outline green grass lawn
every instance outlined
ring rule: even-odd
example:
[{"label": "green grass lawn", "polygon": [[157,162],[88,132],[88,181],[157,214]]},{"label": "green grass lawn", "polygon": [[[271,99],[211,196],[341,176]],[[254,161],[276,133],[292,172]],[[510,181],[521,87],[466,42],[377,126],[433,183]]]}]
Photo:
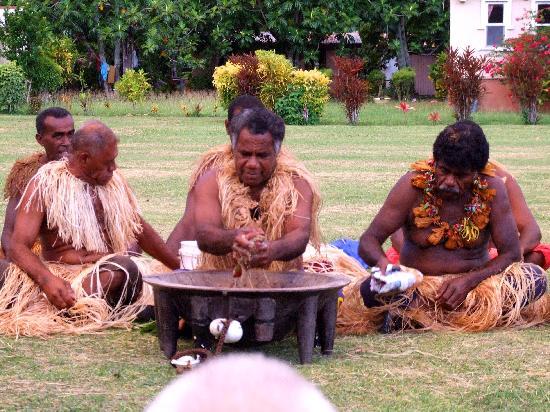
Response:
[{"label": "green grass lawn", "polygon": [[[528,330],[471,334],[437,333],[382,335],[337,338],[334,357],[326,358],[316,355],[312,365],[298,366],[295,338],[264,346],[260,350],[291,363],[306,377],[318,385],[341,410],[547,410],[550,400],[550,329],[549,325]],[[133,331],[112,331],[96,336],[58,336],[47,340],[0,338],[0,409],[13,410],[45,409],[50,410],[140,410],[175,374],[160,352],[156,336]],[[371,114],[373,121],[353,128],[325,118],[325,125],[313,127],[288,127],[286,143],[317,177],[324,199],[321,222],[326,242],[344,236],[356,238],[367,227],[395,181],[414,160],[429,156],[434,138],[443,126],[404,119],[386,126],[385,114]],[[146,218],[166,238],[181,215],[184,207],[188,177],[199,154],[213,145],[226,142],[222,117],[143,116],[111,116],[97,113],[121,138],[118,164],[135,190]],[[524,126],[507,120],[505,125],[493,124],[488,116],[482,123],[491,145],[491,157],[504,163],[517,178],[540,225],[546,242],[550,240],[550,125]],[[0,181],[2,185],[14,160],[35,150],[33,116],[0,116]],[[0,218],[4,216],[6,201],[0,203]],[[76,117],[77,125],[86,118]]]},{"label": "green grass lawn", "polygon": [[[192,117],[197,110],[199,116],[225,116],[226,110],[218,104],[215,91],[187,91],[183,93],[161,94],[150,94],[146,100],[133,104],[116,97],[106,98],[104,94],[97,94],[92,97],[85,113],[79,102],[77,94],[64,93],[64,100],[56,96],[43,107],[55,105],[65,107],[75,115],[107,117],[120,116],[175,117],[173,118]],[[428,114],[437,111],[441,117],[440,124],[452,123],[454,119],[452,109],[446,102],[434,100],[421,100],[413,102],[407,102],[414,108],[405,114],[396,106],[400,102],[393,100],[384,100],[380,103],[369,102],[361,108],[359,118],[359,125],[407,126],[414,125],[431,125]],[[497,125],[508,124],[522,125],[521,114],[512,112],[478,112],[473,114],[473,119],[483,125],[493,124]],[[336,101],[330,100],[326,106],[321,121],[321,125],[346,125],[347,121],[343,106]],[[544,112],[540,116],[539,125],[550,125],[550,114]],[[20,113],[28,113],[28,107],[24,106],[20,108]]]}]

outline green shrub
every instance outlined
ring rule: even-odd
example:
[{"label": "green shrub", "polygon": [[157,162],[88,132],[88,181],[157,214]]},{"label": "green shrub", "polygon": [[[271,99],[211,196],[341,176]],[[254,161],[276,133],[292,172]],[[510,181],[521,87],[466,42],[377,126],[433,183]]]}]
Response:
[{"label": "green shrub", "polygon": [[5,112],[12,113],[21,105],[25,102],[25,94],[26,90],[25,81],[25,77],[22,69],[14,62],[8,62],[8,63],[0,65],[0,110]]},{"label": "green shrub", "polygon": [[416,74],[414,69],[410,67],[405,67],[395,72],[392,78],[392,84],[394,88],[397,95],[398,100],[409,100],[414,91],[415,81],[415,76]]},{"label": "green shrub", "polygon": [[[229,60],[225,65],[216,67],[213,77],[213,83],[217,91],[219,101],[223,107],[227,108],[232,100],[240,94],[249,94],[257,96],[267,108],[277,111],[274,106],[279,102],[279,111],[286,114],[283,118],[291,124],[308,124],[317,123],[321,116],[325,105],[329,99],[329,89],[330,79],[319,70],[294,70],[289,60],[284,56],[271,51],[258,50],[253,55],[249,54],[231,56]],[[305,107],[306,120],[287,120],[303,117]]]},{"label": "green shrub", "polygon": [[51,43],[51,45],[48,54],[59,66],[61,70],[61,74],[63,81],[63,85],[67,85],[77,78],[74,72],[75,63],[79,55],[74,42],[71,38],[66,37],[62,37]]},{"label": "green shrub", "polygon": [[444,67],[445,63],[447,60],[447,52],[442,52],[437,55],[434,65],[429,65],[429,77],[432,81],[434,85],[435,91],[435,97],[438,99],[445,99],[447,96],[447,90],[444,83],[444,74],[445,76]]},{"label": "green shrub", "polygon": [[367,76],[367,80],[369,84],[370,89],[375,93],[377,97],[382,97],[382,92],[384,88],[385,82],[385,73],[380,70],[372,70]]},{"label": "green shrub", "polygon": [[332,79],[333,75],[333,70],[330,68],[321,68],[319,69],[318,69],[321,73],[325,75],[327,78]]},{"label": "green shrub", "polygon": [[320,120],[320,114],[311,106],[306,103],[304,104],[306,92],[305,88],[301,86],[291,85],[287,93],[276,101],[274,110],[278,115],[282,117],[286,124],[291,125],[297,125],[318,124]]},{"label": "green shrub", "polygon": [[80,106],[85,114],[87,114],[90,108],[92,99],[91,93],[86,91],[82,91],[78,94],[78,98]]},{"label": "green shrub", "polygon": [[329,89],[330,79],[318,70],[296,70],[292,72],[290,92],[297,88],[303,89],[302,98],[302,108],[307,107],[308,115],[312,120],[310,121],[306,121],[306,124],[314,124],[318,123],[323,112],[325,106],[329,99]]},{"label": "green shrub", "polygon": [[115,84],[114,88],[121,97],[135,104],[137,102],[143,101],[145,97],[151,89],[151,85],[149,83],[145,73],[141,68],[138,72],[132,69],[128,69],[123,75],[119,81]]},{"label": "green shrub", "polygon": [[258,59],[259,63],[258,71],[260,76],[261,82],[259,97],[263,104],[269,109],[273,109],[276,101],[286,94],[291,78],[293,67],[289,60],[285,56],[277,54],[273,51],[257,50],[255,53]]},{"label": "green shrub", "polygon": [[228,108],[230,103],[238,94],[238,75],[240,67],[228,61],[226,64],[215,68],[213,75],[213,84],[217,91],[218,97],[222,106],[226,109]]},{"label": "green shrub", "polygon": [[27,73],[32,83],[32,88],[35,93],[45,92],[49,92],[53,93],[61,88],[64,82],[62,67],[53,60],[50,56],[43,53],[40,53],[32,64],[29,64],[29,68]]}]

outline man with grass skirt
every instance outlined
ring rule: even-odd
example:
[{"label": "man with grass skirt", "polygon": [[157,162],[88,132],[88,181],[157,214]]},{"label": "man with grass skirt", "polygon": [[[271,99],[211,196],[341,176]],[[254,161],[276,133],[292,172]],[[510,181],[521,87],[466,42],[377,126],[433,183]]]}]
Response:
[{"label": "man with grass skirt", "polygon": [[211,168],[199,177],[194,187],[196,204],[201,206],[195,209],[196,237],[199,247],[202,251],[201,266],[206,269],[234,269],[237,261],[233,252],[237,252],[237,256],[247,255],[247,264],[251,267],[259,267],[279,271],[302,268],[302,255],[309,241],[318,247],[319,243],[318,212],[320,201],[318,191],[308,171],[290,155],[281,153],[281,145],[284,137],[285,127],[282,119],[265,108],[246,109],[231,121],[229,128],[231,139],[231,153],[216,166]]},{"label": "man with grass skirt", "polygon": [[[222,164],[232,157],[232,145],[229,143],[214,147],[201,156],[195,169],[191,175],[184,214],[177,224],[168,238],[166,244],[173,253],[177,253],[180,246],[180,241],[191,241],[196,240],[195,213],[195,209],[197,206],[195,199],[195,186],[200,176],[201,176],[212,168],[216,169]],[[229,126],[232,119],[246,109],[261,108],[265,107],[257,97],[249,95],[241,95],[232,100],[228,108],[227,118],[225,121],[226,134],[230,135]]]},{"label": "man with grass skirt", "polygon": [[36,118],[36,140],[45,150],[38,152],[16,161],[7,177],[4,189],[4,197],[8,202],[6,209],[5,218],[1,240],[2,252],[5,256],[9,247],[14,226],[17,205],[28,182],[38,170],[43,165],[50,161],[58,160],[67,155],[71,144],[71,139],[74,132],[74,122],[72,116],[67,110],[57,107],[51,107],[40,112]]},{"label": "man with grass skirt", "polygon": [[[489,145],[481,128],[471,121],[461,121],[447,127],[439,134],[433,146],[433,159],[414,163],[411,171],[400,178],[389,194],[383,206],[361,238],[359,253],[366,262],[378,268],[366,279],[361,279],[349,288],[339,314],[339,329],[343,332],[354,333],[401,328],[478,331],[498,327],[522,327],[550,320],[550,300],[547,292],[547,278],[543,269],[534,264],[519,262],[522,258],[517,229],[504,183],[488,164]],[[381,246],[399,227],[403,229],[404,240],[400,257],[401,267],[392,267]],[[499,254],[493,259],[489,258],[488,245],[491,239]]]},{"label": "man with grass skirt", "polygon": [[[0,334],[12,335],[43,336],[53,333],[80,333],[98,331],[112,326],[127,327],[150,297],[142,293],[142,276],[151,273],[154,267],[150,259],[129,257],[126,253],[129,247],[136,242],[148,253],[173,270],[180,265],[176,255],[169,252],[161,238],[141,216],[136,199],[123,176],[117,169],[118,139],[110,129],[98,120],[85,123],[72,137],[72,145],[67,158],[50,162],[41,167],[27,184],[17,208],[14,230],[8,254],[13,263],[2,274],[0,293]],[[41,253],[39,257],[30,250],[38,237],[41,243]],[[167,270],[158,264],[158,271]]]}]

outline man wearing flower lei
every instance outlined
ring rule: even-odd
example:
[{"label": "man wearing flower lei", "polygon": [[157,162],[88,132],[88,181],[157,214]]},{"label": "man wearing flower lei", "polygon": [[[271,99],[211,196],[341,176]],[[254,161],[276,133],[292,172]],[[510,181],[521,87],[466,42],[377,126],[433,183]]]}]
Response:
[{"label": "man wearing flower lei", "polygon": [[[369,279],[356,281],[340,310],[340,323],[357,324],[357,334],[382,327],[386,331],[399,324],[402,328],[441,329],[478,331],[498,327],[521,327],[550,320],[550,302],[545,271],[534,263],[521,263],[522,256],[517,229],[504,183],[487,164],[489,156],[489,145],[481,128],[472,121],[461,121],[445,128],[438,136],[433,146],[433,160],[415,162],[411,171],[402,176],[390,192],[383,206],[361,238],[359,253],[366,262],[379,268]],[[400,257],[401,268],[391,267],[382,247],[387,238],[399,228],[403,229],[404,240]],[[499,255],[491,260],[487,249],[491,240]],[[365,306],[362,312],[351,306],[360,302],[359,293]],[[404,281],[408,273],[413,273],[412,281]],[[391,280],[396,286],[392,288],[384,287]]]},{"label": "man wearing flower lei", "polygon": [[[503,180],[510,202],[513,215],[516,222],[520,244],[524,262],[535,263],[547,271],[550,267],[550,244],[541,242],[542,237],[540,228],[528,205],[519,183],[511,173],[500,163],[494,160],[489,160],[486,168],[494,169],[494,174]],[[400,228],[398,231],[391,235],[391,246],[385,252],[391,263],[399,263],[399,254],[403,241],[403,233]],[[491,259],[497,256],[497,251],[491,241],[489,247],[489,255]]]}]

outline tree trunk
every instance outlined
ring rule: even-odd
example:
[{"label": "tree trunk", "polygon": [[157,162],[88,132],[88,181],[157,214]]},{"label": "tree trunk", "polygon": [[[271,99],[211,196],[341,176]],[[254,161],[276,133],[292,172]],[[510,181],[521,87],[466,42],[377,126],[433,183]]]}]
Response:
[{"label": "tree trunk", "polygon": [[133,69],[133,61],[134,43],[132,37],[127,37],[122,43],[122,71],[123,75],[128,69]]},{"label": "tree trunk", "polygon": [[[304,69],[304,57],[303,52],[300,52],[297,47],[295,49],[294,47],[293,59],[291,60],[294,66],[300,69]],[[303,15],[301,11],[299,10],[295,10],[294,15],[294,23],[295,27],[300,27],[303,21]],[[306,41],[308,40],[303,40]]]},{"label": "tree trunk", "polygon": [[359,115],[359,110],[358,108],[354,108],[351,113],[350,119],[351,124],[355,125],[358,123]]},{"label": "tree trunk", "polygon": [[121,42],[120,38],[115,39],[114,53],[114,57],[115,77],[115,83],[120,77],[120,67],[121,61],[120,63],[121,47]]},{"label": "tree trunk", "polygon": [[28,80],[26,82],[27,89],[26,98],[26,103],[29,104],[30,104],[30,101],[32,89],[32,81]]},{"label": "tree trunk", "polygon": [[538,118],[537,107],[537,103],[536,99],[534,99],[530,101],[528,109],[528,119],[527,119],[529,124],[534,125],[537,123]]},{"label": "tree trunk", "polygon": [[400,44],[399,50],[397,58],[398,68],[408,67],[412,66],[411,65],[410,56],[408,50],[406,35],[405,18],[404,16],[400,16],[400,17],[397,29],[397,38]]}]

